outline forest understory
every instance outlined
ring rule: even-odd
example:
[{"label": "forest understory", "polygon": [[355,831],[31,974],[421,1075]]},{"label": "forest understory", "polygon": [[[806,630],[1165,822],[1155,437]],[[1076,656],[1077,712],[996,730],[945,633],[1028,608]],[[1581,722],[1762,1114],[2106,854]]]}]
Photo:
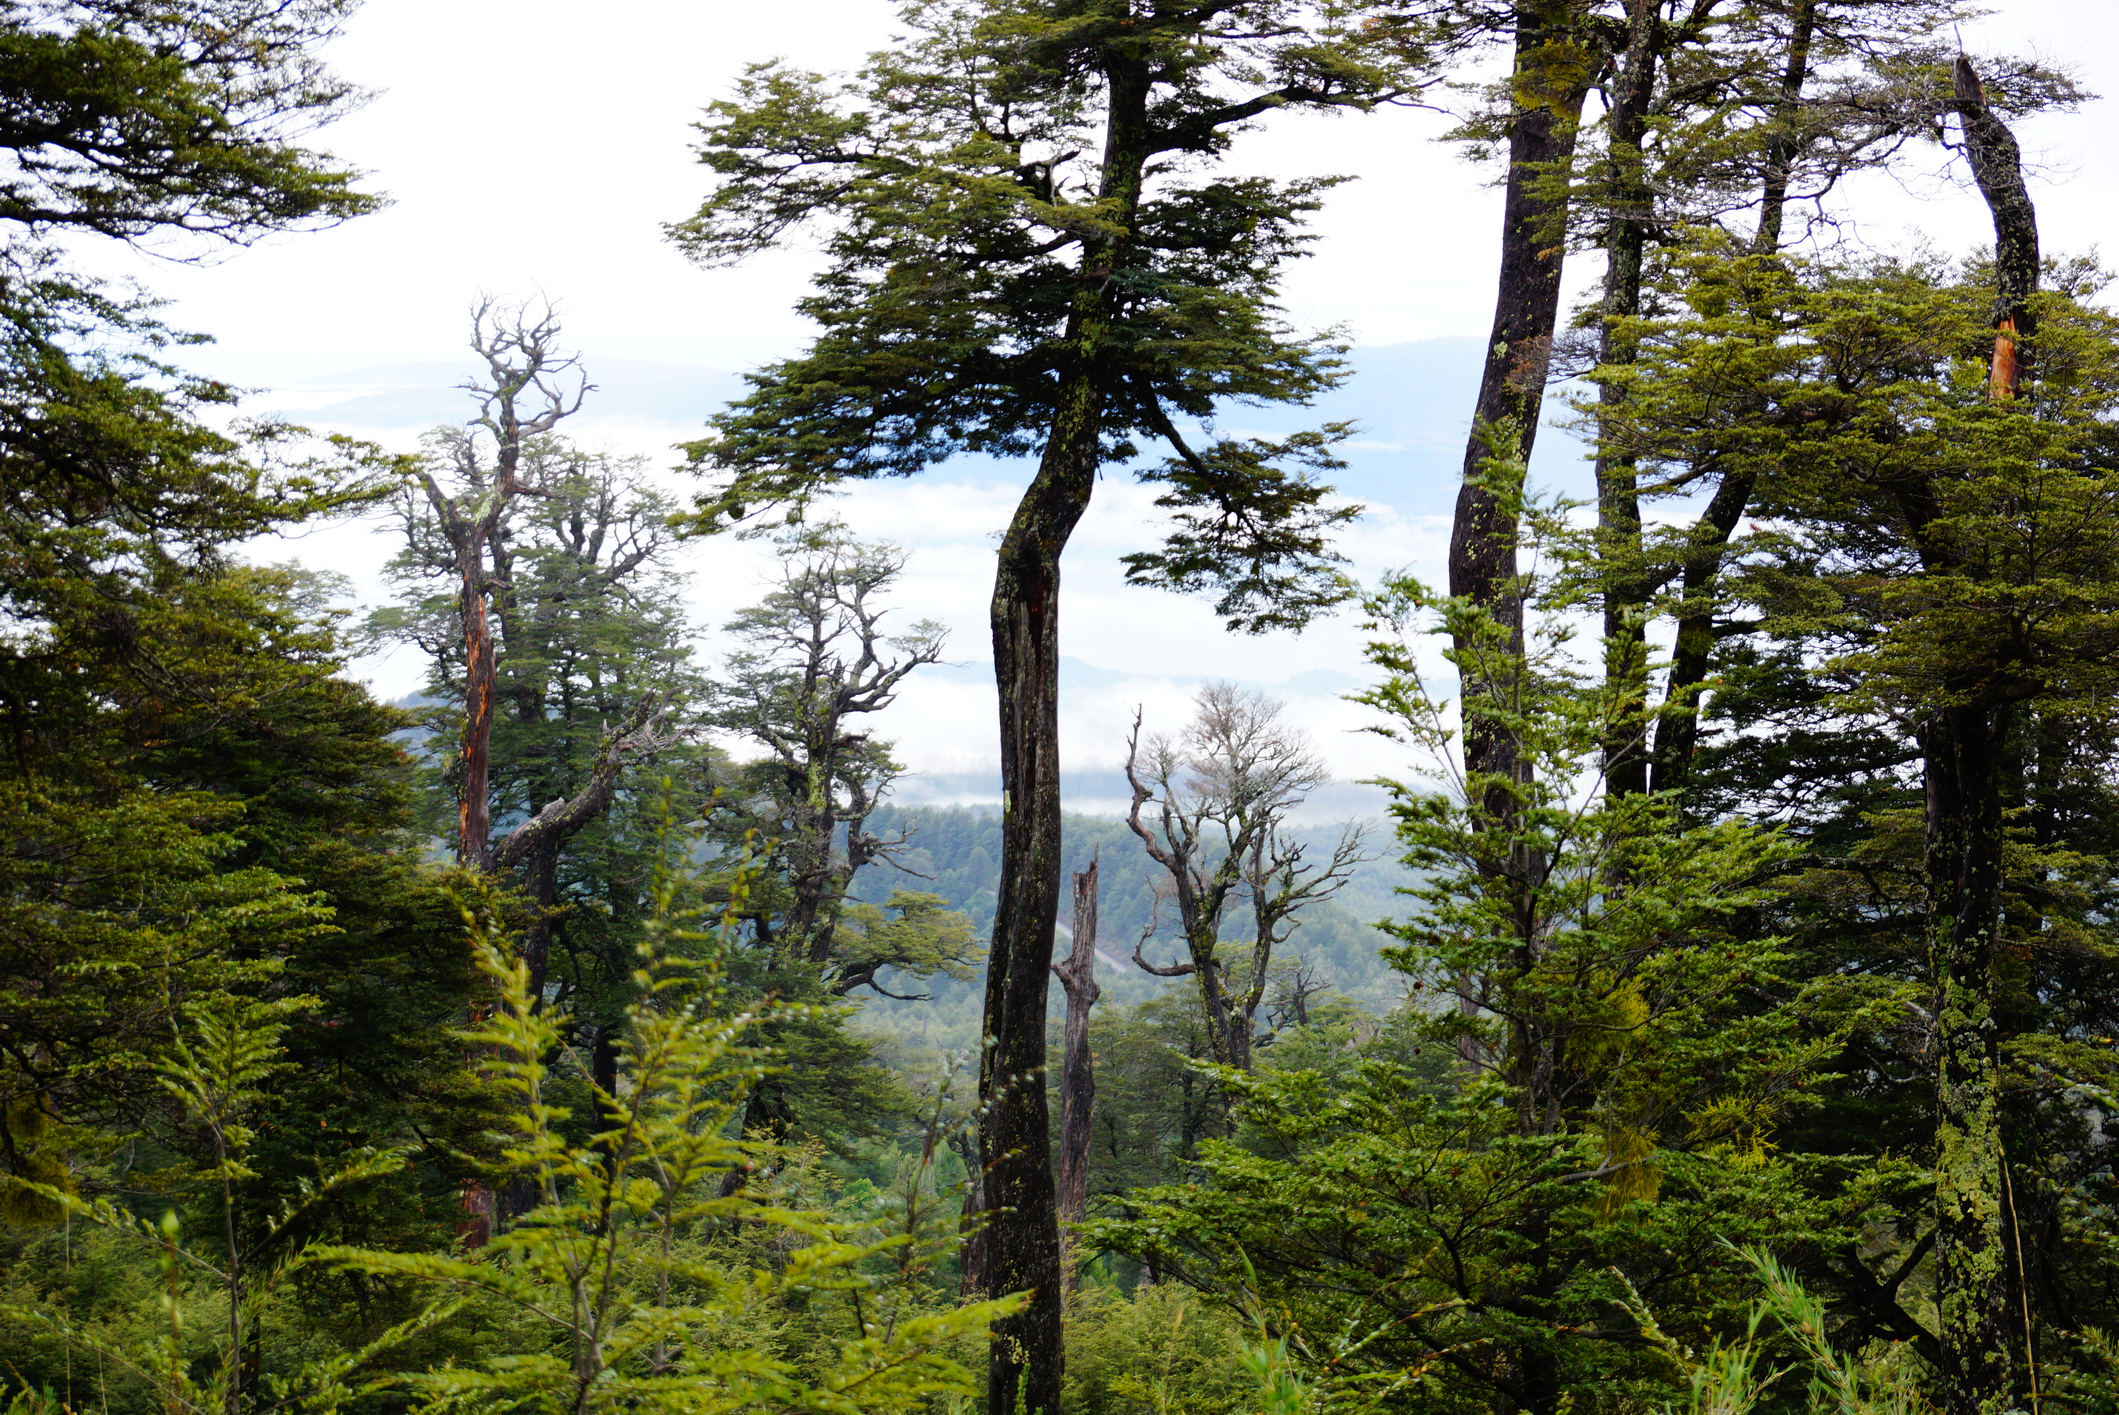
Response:
[{"label": "forest understory", "polygon": [[[361,219],[384,199],[317,142],[363,93],[320,60],[354,0],[15,0],[0,11],[0,874],[0,1381],[11,1415],[972,1415],[1280,1415],[2119,1411],[2119,325],[2096,254],[2045,248],[2017,132],[2093,97],[2039,58],[1962,51],[1955,0],[914,0],[896,43],[847,76],[769,61],[699,101],[697,187],[670,193],[672,245],[707,269],[796,248],[816,255],[801,352],[759,365],[667,469],[569,438],[595,385],[551,304],[478,297],[462,418],[403,448],[245,415],[238,389],[192,373],[151,295],[78,268],[88,246],[209,251]],[[1410,105],[1440,110],[1501,191],[1496,302],[1456,488],[1445,582],[1356,576],[1335,541],[1365,510],[1332,488],[1352,424],[1243,437],[1242,409],[1302,408],[1354,376],[1344,333],[1295,326],[1283,284],[1344,172],[1250,169],[1244,136],[1303,112],[1355,123]],[[1396,757],[1373,817],[1332,821],[1328,757],[1286,704],[1229,680],[1201,685],[1184,719],[1132,718],[1120,813],[1071,813],[1061,794],[1060,559],[1103,479],[1156,488],[1129,581],[1210,600],[1228,630],[1275,641],[1338,614],[1362,626],[1356,703]],[[1019,473],[991,584],[998,800],[946,808],[898,800],[906,686],[968,647],[898,608],[919,553],[840,517],[832,494],[967,457]],[[1864,243],[1862,181],[1939,170],[1978,193],[1987,222],[1910,251]],[[389,601],[349,611],[344,577],[256,556],[271,535],[353,516],[389,540]],[[739,536],[773,551],[751,603],[695,618],[687,577]],[[1592,494],[1569,501],[1529,479],[1535,439],[1557,425],[1586,450]],[[421,664],[421,692],[386,704],[349,667],[385,647]]]}]

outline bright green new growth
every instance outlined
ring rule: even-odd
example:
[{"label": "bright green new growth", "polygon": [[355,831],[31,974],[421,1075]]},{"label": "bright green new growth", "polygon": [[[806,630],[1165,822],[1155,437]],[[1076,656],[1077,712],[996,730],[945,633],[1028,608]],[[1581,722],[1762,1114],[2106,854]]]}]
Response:
[{"label": "bright green new growth", "polygon": [[[679,899],[697,892],[688,876],[665,867],[655,877],[615,1093],[590,1087],[598,1117],[585,1139],[547,1094],[556,1066],[580,1064],[562,1045],[567,1019],[531,1010],[525,966],[504,952],[484,898],[466,916],[475,957],[492,990],[486,1015],[460,1035],[477,1063],[515,1097],[498,1183],[528,1184],[535,1206],[480,1250],[421,1254],[302,1242],[297,1225],[320,1199],[400,1169],[405,1152],[362,1149],[269,1217],[245,1208],[257,1126],[283,1061],[287,1020],[315,1004],[306,996],[263,1001],[225,991],[193,1004],[157,1077],[204,1134],[209,1160],[179,1176],[180,1187],[220,1218],[195,1242],[172,1209],[157,1221],[50,1184],[11,1179],[11,1188],[80,1221],[122,1234],[160,1261],[160,1320],[126,1337],[22,1306],[0,1307],[0,1318],[39,1325],[149,1392],[167,1415],[233,1415],[293,1405],[317,1415],[409,1388],[427,1410],[503,1408],[548,1411],[807,1411],[854,1415],[924,1408],[936,1398],[969,1396],[975,1379],[954,1357],[1020,1304],[1014,1298],[954,1308],[936,1298],[930,1270],[956,1243],[956,1205],[929,1202],[939,1126],[898,1192],[846,1213],[774,1204],[776,1193],[800,1191],[801,1155],[739,1142],[728,1133],[772,1055],[749,1042],[760,1015],[727,1013],[720,961],[739,897],[712,930],[698,929]],[[359,1346],[319,1358],[303,1350],[298,1325],[266,1321],[288,1278],[305,1265],[404,1280],[438,1289],[417,1313]],[[506,1329],[505,1356],[405,1372],[402,1347],[447,1336],[465,1323]],[[720,1197],[723,1177],[740,1166],[769,1174],[729,1197]],[[803,1308],[802,1334],[786,1330]]]},{"label": "bright green new growth", "polygon": [[[974,1379],[948,1352],[1018,1306],[1014,1298],[931,1311],[922,1279],[955,1237],[954,1211],[922,1212],[916,1182],[889,1232],[763,1202],[746,1189],[721,1197],[721,1180],[736,1166],[780,1162],[728,1135],[770,1056],[747,1041],[761,1016],[724,1013],[720,955],[732,926],[700,931],[680,902],[681,876],[665,867],[653,882],[654,912],[642,944],[615,1092],[592,1089],[598,1117],[586,1144],[562,1133],[568,1113],[548,1100],[549,1057],[562,1051],[563,1019],[530,1010],[525,967],[507,958],[483,918],[472,921],[473,949],[495,992],[493,1011],[464,1035],[515,1099],[516,1130],[503,1148],[506,1179],[531,1188],[535,1206],[476,1254],[406,1254],[337,1247],[313,1249],[310,1260],[440,1288],[428,1314],[437,1321],[461,1303],[508,1311],[542,1335],[477,1366],[447,1366],[397,1379],[421,1394],[428,1409],[532,1409],[542,1411],[813,1411],[841,1415],[914,1409],[939,1396],[969,1395]],[[743,1340],[760,1311],[792,1298],[837,1303],[845,1332],[796,1362]],[[769,1271],[748,1263],[760,1237],[778,1257]]]},{"label": "bright green new growth", "polygon": [[[276,1398],[268,1402],[254,1387],[259,1383],[257,1333],[283,1282],[305,1259],[296,1226],[324,1196],[398,1170],[405,1162],[404,1151],[363,1148],[317,1183],[304,1182],[274,1216],[251,1213],[241,1186],[259,1176],[249,1163],[256,1134],[253,1125],[275,1076],[286,1070],[281,1042],[290,1018],[316,1005],[304,996],[264,1001],[221,991],[185,1005],[169,1056],[156,1066],[157,1078],[205,1135],[212,1159],[177,1180],[219,1213],[219,1245],[187,1241],[174,1208],[152,1221],[106,1198],[87,1199],[56,1185],[9,1177],[10,1187],[85,1223],[125,1237],[157,1254],[161,1274],[160,1321],[150,1335],[128,1338],[78,1326],[49,1311],[6,1305],[0,1317],[43,1326],[108,1367],[128,1374],[152,1388],[167,1415],[236,1415],[299,1395],[310,1411],[332,1410],[350,1394],[345,1382],[350,1373],[434,1320],[427,1315],[393,1328],[366,1346],[306,1364],[293,1378],[267,1378]],[[218,1337],[192,1333],[190,1316],[203,1308],[217,1310]]]},{"label": "bright green new growth", "polygon": [[[1669,1336],[1635,1295],[1624,1303],[1639,1324],[1642,1340],[1665,1355],[1691,1385],[1683,1415],[1745,1415],[1762,1407],[1790,1410],[1783,1382],[1804,1371],[1809,1377],[1801,1409],[1813,1415],[1899,1415],[1934,1408],[1919,1396],[1906,1362],[1865,1359],[1837,1348],[1829,1335],[1826,1306],[1788,1268],[1757,1247],[1736,1250],[1752,1268],[1763,1292],[1750,1311],[1744,1338],[1733,1342],[1717,1341],[1701,1356]],[[1775,1365],[1775,1349],[1793,1351],[1794,1361]],[[1782,1340],[1760,1333],[1770,1317]]]}]

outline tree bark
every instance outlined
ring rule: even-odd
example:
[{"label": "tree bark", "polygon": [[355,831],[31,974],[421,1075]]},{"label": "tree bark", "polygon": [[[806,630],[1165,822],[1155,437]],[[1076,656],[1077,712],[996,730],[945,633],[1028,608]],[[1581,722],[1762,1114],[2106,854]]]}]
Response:
[{"label": "tree bark", "polygon": [[1062,1266],[1044,1084],[1048,982],[1060,880],[1060,811],[1057,717],[1059,555],[1089,500],[1099,456],[1101,400],[1086,373],[1069,380],[1037,475],[1018,508],[1003,544],[992,604],[992,625],[1000,711],[1002,783],[1002,854],[985,993],[980,1132],[987,1222],[980,1239],[989,1294],[1031,1292],[1027,1309],[996,1324],[989,1365],[988,1409],[1057,1415],[1061,1369]]},{"label": "tree bark", "polygon": [[[1750,478],[1724,481],[1692,529],[1681,574],[1682,588],[1675,643],[1654,743],[1652,790],[1683,790],[1688,785],[1699,738],[1699,697],[1708,675],[1714,643],[1715,596],[1724,550],[1746,510],[1755,482]],[[1759,219],[1751,244],[1754,253],[1772,257],[1780,248],[1792,175],[1803,146],[1795,127],[1810,69],[1818,0],[1800,0],[1793,14],[1764,165]]]},{"label": "tree bark", "polygon": [[497,671],[494,639],[488,618],[483,579],[483,535],[459,549],[464,561],[461,592],[466,665],[466,693],[461,766],[458,858],[469,868],[482,871],[489,869],[491,824],[489,780],[491,736]]},{"label": "tree bark", "polygon": [[[1512,73],[1514,112],[1510,123],[1497,297],[1448,551],[1449,590],[1487,610],[1509,638],[1503,651],[1521,660],[1523,607],[1516,555],[1522,478],[1535,442],[1560,302],[1568,209],[1564,170],[1572,160],[1581,106],[1594,71],[1569,33],[1570,7],[1550,0],[1518,0]],[[1459,662],[1464,769],[1475,796],[1469,804],[1499,829],[1515,817],[1515,795],[1509,783],[1520,781],[1525,767],[1515,738],[1479,709],[1479,700],[1504,684],[1474,685],[1473,659],[1474,644],[1460,636],[1453,643]],[[1456,979],[1459,996],[1472,995],[1472,982]],[[1475,1060],[1466,1041],[1459,1046],[1467,1065]],[[1509,479],[1496,485],[1489,472]]]},{"label": "tree bark", "polygon": [[1719,573],[1729,541],[1748,504],[1755,478],[1726,475],[1690,533],[1681,573],[1680,606],[1662,713],[1655,733],[1653,789],[1658,792],[1683,790],[1688,784],[1699,737],[1698,699],[1707,678],[1716,637],[1714,623]]},{"label": "tree bark", "polygon": [[1061,1086],[1061,1125],[1057,1189],[1062,1234],[1063,1282],[1070,1295],[1079,1283],[1079,1267],[1071,1229],[1086,1217],[1095,1087],[1088,1031],[1090,1012],[1100,996],[1100,987],[1095,978],[1098,904],[1098,862],[1094,856],[1088,869],[1074,874],[1074,905],[1069,957],[1052,965],[1065,991],[1067,1007]]},{"label": "tree bark", "polygon": [[[1568,205],[1565,168],[1573,156],[1579,113],[1595,69],[1571,33],[1569,6],[1550,0],[1519,0],[1512,78],[1515,109],[1510,123],[1499,280],[1493,324],[1453,522],[1448,564],[1450,593],[1484,606],[1520,645],[1523,613],[1516,558],[1521,470],[1534,446],[1559,309]],[[1521,771],[1519,748],[1507,732],[1482,715],[1468,681],[1462,696],[1466,772],[1508,779]],[[1510,485],[1491,485],[1488,467],[1515,467]],[[1510,815],[1505,787],[1488,793],[1500,816]],[[1455,646],[1461,657],[1472,650],[1462,639]]]},{"label": "tree bark", "polygon": [[1938,1334],[1949,1415],[1995,1415],[2012,1407],[2010,1284],[2005,1245],[1998,1028],[1994,1014],[1993,977],[2001,931],[2004,829],[2002,756],[2009,710],[1974,702],[1941,710],[1922,733],[1927,799],[1927,861],[1931,963],[1937,992],[1936,1239]]},{"label": "tree bark", "polygon": [[[1601,308],[1599,364],[1624,367],[1637,361],[1637,343],[1623,322],[1639,314],[1644,260],[1654,210],[1641,145],[1646,135],[1663,38],[1657,0],[1627,0],[1626,41],[1612,88],[1608,124],[1612,190],[1604,240],[1607,262]],[[1607,444],[1599,452],[1596,469],[1602,554],[1621,568],[1606,585],[1603,624],[1607,682],[1624,683],[1631,711],[1604,745],[1605,787],[1611,795],[1639,794],[1648,788],[1646,724],[1637,716],[1647,699],[1645,584],[1636,460],[1626,453],[1610,451]],[[1608,419],[1625,399],[1624,389],[1608,381],[1598,387],[1601,415]]]},{"label": "tree bark", "polygon": [[1018,504],[1000,549],[990,614],[999,705],[1002,790],[1002,855],[987,974],[980,1084],[980,1138],[988,1215],[981,1254],[993,1296],[1029,1291],[1024,1311],[995,1324],[989,1359],[987,1410],[1001,1414],[1059,1415],[1064,1366],[1062,1268],[1045,1086],[1046,1013],[1061,870],[1061,825],[1057,720],[1059,557],[1090,499],[1101,460],[1105,388],[1097,355],[1115,317],[1113,278],[1128,256],[1150,149],[1147,101],[1153,79],[1146,58],[1123,58],[1108,67],[1107,128],[1099,192],[1117,235],[1086,245],[1064,341],[1070,352],[1038,471]]},{"label": "tree bark", "polygon": [[1818,0],[1799,0],[1791,20],[1788,46],[1767,149],[1759,221],[1753,237],[1753,250],[1762,254],[1776,253],[1781,245],[1787,199],[1796,160],[1803,146],[1794,128],[1808,76],[1814,38]]},{"label": "tree bark", "polygon": [[[1993,666],[1981,665],[1925,727],[1921,736],[1927,791],[1928,929],[1936,997],[1937,1101],[1935,1174],[1938,1335],[1949,1415],[1997,1415],[2014,1404],[2004,1154],[2000,1109],[2000,1031],[1995,1012],[1995,972],[2003,928],[2007,736],[2014,716],[2007,701],[1996,701]],[[2030,302],[2040,277],[2035,212],[2024,186],[2016,140],[1988,109],[1970,61],[1960,55],[1955,66],[1955,94],[1973,172],[1992,215],[1996,239],[1995,342],[1990,366],[1989,397],[2004,403],[2018,394],[2024,365],[2017,341],[2036,333]]]}]

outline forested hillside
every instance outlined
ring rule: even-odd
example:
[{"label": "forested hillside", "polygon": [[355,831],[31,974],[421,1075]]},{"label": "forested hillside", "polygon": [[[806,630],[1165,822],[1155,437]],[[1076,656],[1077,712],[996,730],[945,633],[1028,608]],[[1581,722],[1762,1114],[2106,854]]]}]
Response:
[{"label": "forested hillside", "polygon": [[[1170,983],[1138,970],[1131,957],[1153,917],[1158,927],[1143,947],[1150,961],[1165,962],[1181,949],[1169,900],[1156,913],[1155,866],[1124,821],[1069,813],[1063,817],[1062,868],[1069,876],[1100,860],[1099,981],[1108,1004],[1125,1007],[1164,994]],[[999,819],[993,808],[880,809],[868,821],[878,834],[906,835],[908,846],[897,858],[912,877],[889,868],[873,870],[855,880],[853,896],[880,905],[894,888],[932,891],[966,915],[980,936],[990,927],[998,881]],[[1389,857],[1367,862],[1343,892],[1301,915],[1299,928],[1281,948],[1285,958],[1303,960],[1318,973],[1320,986],[1379,1016],[1401,1003],[1407,987],[1379,956],[1391,937],[1373,926],[1405,912],[1408,901],[1396,892],[1413,877]],[[902,980],[886,975],[883,981],[896,993],[924,992],[932,1001],[906,1004],[874,997],[865,1002],[861,1026],[901,1037],[918,1036],[923,1044],[965,1047],[976,1043],[982,978]]]},{"label": "forested hillside", "polygon": [[[0,1229],[0,1374],[10,1415],[1718,1415],[2119,1412],[2119,316],[2095,253],[2050,238],[2021,133],[2092,100],[2047,60],[1964,49],[1979,16],[1947,0],[919,0],[863,68],[816,73],[800,52],[831,37],[794,6],[789,51],[697,96],[695,186],[669,192],[668,248],[707,271],[796,270],[805,336],[713,391],[674,466],[572,433],[600,390],[556,299],[472,298],[469,377],[448,420],[392,446],[244,413],[244,393],[177,360],[211,355],[114,270],[144,253],[190,261],[367,217],[385,198],[319,141],[368,95],[329,67],[354,0],[22,0],[0,20]],[[1428,407],[1302,317],[1290,275],[1344,178],[1326,144],[1257,139],[1437,110],[1500,186],[1491,335],[1462,341],[1467,429],[1439,577],[1359,571],[1352,537],[1418,538],[1370,445],[1358,504],[1336,482],[1359,428],[1312,414],[1349,379]],[[1111,571],[1141,597],[1133,644],[1350,645],[1336,668],[1166,677],[1103,760],[1067,760],[1098,670],[1061,655],[1085,517],[1129,489],[1141,522]],[[929,472],[972,464],[1000,487],[987,590],[950,612],[991,632],[969,667],[949,624],[911,612],[936,501],[873,526]],[[1904,247],[1871,242],[1874,193],[1940,171],[1976,194],[1978,218]],[[916,708],[976,700],[981,719],[936,770],[998,788],[990,806],[920,805]],[[382,563],[375,602],[350,608],[343,566],[262,563],[313,530],[356,523]],[[480,219],[560,221],[603,174],[557,172]],[[1532,480],[1534,445],[1563,422],[1588,458],[1579,502]],[[1480,232],[1439,208],[1405,237],[1404,262],[1461,262]],[[362,654],[410,666],[417,690],[392,707],[355,675]],[[1390,764],[1379,776],[1334,764],[1354,732]],[[495,117],[487,148],[540,137]]]}]

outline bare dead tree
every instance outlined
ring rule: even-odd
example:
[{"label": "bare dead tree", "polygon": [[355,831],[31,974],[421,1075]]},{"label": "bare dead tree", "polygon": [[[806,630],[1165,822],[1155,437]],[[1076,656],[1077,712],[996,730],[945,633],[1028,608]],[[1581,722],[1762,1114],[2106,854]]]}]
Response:
[{"label": "bare dead tree", "polygon": [[[1264,999],[1274,950],[1293,931],[1300,910],[1339,891],[1365,856],[1363,829],[1349,824],[1322,860],[1312,860],[1309,846],[1289,829],[1289,817],[1330,775],[1302,733],[1281,723],[1281,704],[1221,682],[1200,689],[1195,717],[1178,738],[1150,737],[1144,760],[1137,713],[1125,771],[1134,795],[1127,824],[1164,872],[1188,958],[1166,966],[1149,963],[1143,952],[1149,933],[1135,946],[1135,963],[1158,976],[1196,978],[1216,1061],[1249,1070],[1256,1019]],[[1228,961],[1219,954],[1228,907],[1239,895],[1250,898],[1253,928],[1247,967],[1233,987]],[[1155,820],[1143,822],[1143,808],[1153,805]]]},{"label": "bare dead tree", "polygon": [[766,749],[758,770],[760,810],[774,817],[773,843],[793,898],[781,921],[781,955],[821,966],[833,960],[838,909],[855,874],[905,842],[866,831],[866,822],[899,772],[886,744],[857,728],[858,720],[889,708],[907,675],[938,660],[946,638],[940,625],[928,620],[906,626],[902,633],[886,627],[885,595],[903,570],[907,556],[896,546],[860,542],[835,523],[799,532],[785,541],[777,581],[762,601],[742,611],[726,627],[746,646],[729,658],[714,714],[717,725]]},{"label": "bare dead tree", "polygon": [[1271,971],[1272,984],[1264,1005],[1270,1031],[1275,1034],[1290,1027],[1307,1025],[1309,1021],[1308,1007],[1311,999],[1331,989],[1332,980],[1319,972],[1304,955],[1276,964]]},{"label": "bare dead tree", "polygon": [[1095,979],[1098,899],[1098,858],[1093,855],[1088,869],[1074,874],[1074,907],[1069,956],[1051,965],[1065,992],[1067,1005],[1061,1086],[1061,1127],[1057,1181],[1057,1196],[1063,1248],[1062,1272],[1065,1288],[1071,1295],[1079,1282],[1079,1264],[1074,1260],[1071,1226],[1081,1223],[1086,1215],[1095,1090],[1092,1058],[1088,1036],[1089,1015],[1102,990]]},{"label": "bare dead tree", "polygon": [[[906,553],[894,545],[859,541],[837,522],[800,529],[781,540],[778,574],[762,601],[739,612],[726,627],[744,646],[727,660],[711,718],[719,728],[765,749],[745,770],[746,808],[787,891],[771,936],[764,916],[754,918],[774,991],[792,997],[821,982],[825,992],[842,997],[861,987],[884,993],[878,976],[888,967],[925,977],[941,969],[967,976],[978,950],[969,922],[931,895],[898,894],[887,905],[900,915],[859,936],[846,924],[850,887],[861,870],[896,855],[907,836],[876,834],[867,823],[900,771],[889,748],[861,723],[891,706],[908,674],[939,659],[946,636],[931,620],[894,627],[886,597],[905,567]],[[753,1087],[746,1105],[743,1131],[785,1136],[797,1122],[784,1085],[769,1079]]]},{"label": "bare dead tree", "polygon": [[467,426],[488,435],[490,449],[472,432],[451,440],[446,450],[459,490],[445,490],[430,458],[418,470],[440,537],[452,553],[460,594],[460,619],[465,668],[464,715],[458,775],[459,823],[457,858],[472,869],[491,870],[490,745],[498,677],[495,638],[489,616],[489,596],[505,582],[490,561],[515,498],[542,493],[544,486],[523,478],[525,444],[578,410],[590,386],[575,357],[558,353],[559,320],[548,304],[534,315],[527,306],[506,307],[487,296],[473,306],[471,346],[486,364],[487,374],[463,385],[479,403],[479,414]]}]

